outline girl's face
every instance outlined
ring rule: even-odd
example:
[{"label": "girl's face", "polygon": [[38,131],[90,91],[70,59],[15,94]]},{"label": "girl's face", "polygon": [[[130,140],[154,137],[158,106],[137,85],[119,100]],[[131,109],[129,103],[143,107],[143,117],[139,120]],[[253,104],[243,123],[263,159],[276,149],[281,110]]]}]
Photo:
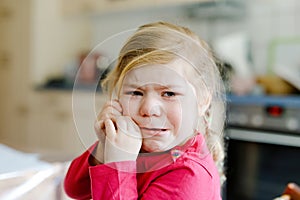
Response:
[{"label": "girl's face", "polygon": [[120,93],[120,102],[123,109],[123,114],[131,117],[139,127],[143,137],[142,150],[148,152],[159,152],[167,150],[177,145],[181,145],[194,134],[194,130],[198,115],[198,106],[194,87],[187,81],[183,74],[183,68],[192,67],[182,61],[178,60],[166,65],[147,65],[134,68],[128,72],[124,78]]}]

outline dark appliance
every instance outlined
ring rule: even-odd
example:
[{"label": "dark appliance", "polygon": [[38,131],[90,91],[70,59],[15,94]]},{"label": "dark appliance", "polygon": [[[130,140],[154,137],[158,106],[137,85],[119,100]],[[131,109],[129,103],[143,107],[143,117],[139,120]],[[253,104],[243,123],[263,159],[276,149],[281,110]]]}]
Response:
[{"label": "dark appliance", "polygon": [[276,96],[245,96],[241,97],[233,96],[228,96],[228,103],[227,123],[225,131],[226,145],[227,151],[226,166],[227,180],[224,188],[223,199],[230,200],[235,200],[239,199],[246,200],[271,200],[282,193],[287,183],[292,181],[300,184],[300,96],[290,96],[286,97]]}]

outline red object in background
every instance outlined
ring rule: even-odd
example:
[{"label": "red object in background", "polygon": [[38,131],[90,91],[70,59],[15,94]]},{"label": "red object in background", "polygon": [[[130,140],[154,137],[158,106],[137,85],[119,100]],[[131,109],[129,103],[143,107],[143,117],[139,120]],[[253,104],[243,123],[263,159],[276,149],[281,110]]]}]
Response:
[{"label": "red object in background", "polygon": [[282,116],[284,109],[280,106],[275,105],[271,106],[268,106],[267,109],[266,108],[268,114],[273,117],[278,117]]},{"label": "red object in background", "polygon": [[88,54],[84,53],[80,55],[80,65],[78,78],[80,83],[93,83],[98,80],[97,79],[96,74],[97,76],[97,64],[96,64],[98,59],[101,55],[97,53],[92,54]]}]

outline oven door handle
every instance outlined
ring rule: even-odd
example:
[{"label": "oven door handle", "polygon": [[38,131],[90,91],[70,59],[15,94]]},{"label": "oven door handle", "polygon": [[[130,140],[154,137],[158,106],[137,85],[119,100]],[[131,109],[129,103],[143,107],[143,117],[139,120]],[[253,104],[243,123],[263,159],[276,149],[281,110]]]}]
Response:
[{"label": "oven door handle", "polygon": [[264,143],[280,145],[291,146],[300,147],[300,136],[287,135],[286,133],[276,133],[257,131],[244,130],[228,128],[225,132],[225,135],[231,139],[246,141]]}]

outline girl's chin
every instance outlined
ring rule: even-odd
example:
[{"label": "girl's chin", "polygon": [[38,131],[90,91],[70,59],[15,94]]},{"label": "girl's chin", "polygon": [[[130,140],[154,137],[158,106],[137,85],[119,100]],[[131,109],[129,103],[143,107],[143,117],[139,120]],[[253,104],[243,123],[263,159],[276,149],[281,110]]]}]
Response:
[{"label": "girl's chin", "polygon": [[150,145],[143,145],[142,148],[142,153],[146,153],[161,152],[165,150],[159,146],[155,145],[148,144]]},{"label": "girl's chin", "polygon": [[141,152],[143,153],[147,153],[162,152],[166,151],[171,148],[169,148],[164,144],[165,145],[159,144],[158,144],[155,142],[150,142],[148,143],[144,142],[142,146]]}]

